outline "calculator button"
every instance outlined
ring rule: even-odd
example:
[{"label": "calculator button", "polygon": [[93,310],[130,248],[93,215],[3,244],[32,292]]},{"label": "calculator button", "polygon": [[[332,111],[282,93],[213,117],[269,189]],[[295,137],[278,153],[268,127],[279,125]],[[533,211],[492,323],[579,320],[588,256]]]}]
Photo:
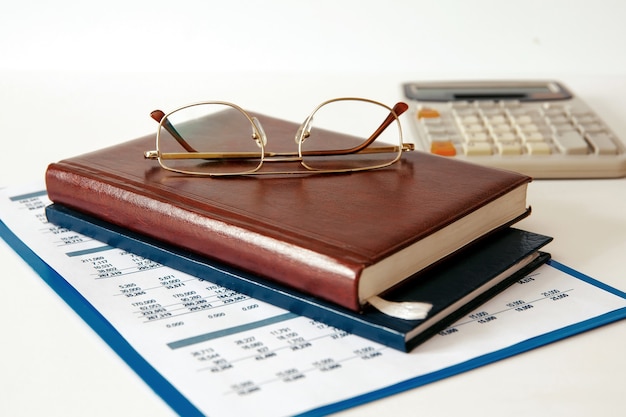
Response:
[{"label": "calculator button", "polygon": [[570,122],[568,118],[563,115],[558,115],[556,116],[555,116],[548,118],[548,122],[552,124],[558,125],[561,124],[569,124]]},{"label": "calculator button", "polygon": [[527,142],[542,142],[545,140],[545,136],[541,132],[535,131],[532,132],[522,133],[523,139]]},{"label": "calculator button", "polygon": [[580,125],[591,124],[596,124],[598,120],[594,117],[590,115],[582,115],[584,116],[574,117],[572,119],[575,123]]},{"label": "calculator button", "polygon": [[565,112],[566,109],[571,109],[571,107],[566,107],[561,104],[547,102],[543,104],[544,110],[544,111],[549,112]]},{"label": "calculator button", "polygon": [[573,125],[569,124],[560,124],[556,125],[552,125],[552,128],[554,132],[558,135],[563,135],[567,133],[573,132],[577,132],[576,128]]},{"label": "calculator button", "polygon": [[513,142],[499,142],[495,145],[499,153],[504,156],[515,155],[520,155],[522,152],[522,148],[520,144]]},{"label": "calculator button", "polygon": [[483,156],[492,154],[492,148],[490,144],[486,143],[476,142],[478,143],[467,143],[463,145],[463,149],[466,156]]},{"label": "calculator button", "polygon": [[593,116],[593,114],[588,108],[584,107],[571,107],[566,110],[567,114],[573,117]]},{"label": "calculator button", "polygon": [[488,122],[493,125],[502,125],[507,123],[507,122],[506,118],[502,115],[501,114],[497,114],[490,117],[488,117]]},{"label": "calculator button", "polygon": [[502,132],[504,133],[500,133],[494,134],[494,140],[497,142],[511,142],[515,140],[516,139],[516,135],[514,133],[510,132]]},{"label": "calculator button", "polygon": [[418,111],[417,116],[418,119],[423,119],[436,118],[440,117],[440,113],[435,109],[429,108],[423,108]]},{"label": "calculator button", "polygon": [[499,125],[494,125],[492,126],[492,130],[495,134],[508,133],[512,131],[512,127],[510,125],[506,124],[497,124]]},{"label": "calculator button", "polygon": [[480,112],[484,117],[489,118],[502,116],[503,117],[506,115],[500,107],[491,107],[489,108],[480,108]]},{"label": "calculator button", "polygon": [[529,142],[527,143],[526,144],[526,151],[531,155],[550,155],[551,153],[551,148],[547,143],[543,142]]},{"label": "calculator button", "polygon": [[469,142],[484,142],[488,141],[490,137],[487,133],[483,132],[477,132],[473,133],[467,133],[465,136],[466,141]]},{"label": "calculator button", "polygon": [[454,108],[455,109],[467,108],[470,107],[470,102],[468,101],[453,101],[448,103],[450,107]]},{"label": "calculator button", "polygon": [[449,128],[446,126],[442,124],[425,124],[424,128],[425,128],[426,132],[431,135],[443,134],[447,134],[449,132]]},{"label": "calculator button", "polygon": [[443,156],[456,156],[456,149],[454,145],[451,141],[435,141],[431,143],[431,153]]},{"label": "calculator button", "polygon": [[439,118],[429,118],[421,119],[421,123],[427,128],[445,128],[455,130],[455,124],[448,120],[442,117]]},{"label": "calculator button", "polygon": [[589,124],[580,124],[580,127],[586,132],[593,133],[597,133],[605,131],[604,126],[596,123],[591,123]]},{"label": "calculator button", "polygon": [[476,101],[475,104],[477,107],[487,109],[496,107],[498,105],[497,102],[490,100],[479,100],[481,101]]},{"label": "calculator button", "polygon": [[566,154],[588,154],[588,148],[587,143],[580,133],[572,130],[554,136],[554,140],[561,151]]},{"label": "calculator button", "polygon": [[530,124],[523,125],[521,128],[522,132],[527,133],[535,132],[539,131],[539,127],[536,124],[532,123],[528,123]]},{"label": "calculator button", "polygon": [[519,108],[521,109],[513,110],[512,113],[518,117],[526,115],[534,119],[541,118],[545,116],[545,113],[539,108]]},{"label": "calculator button", "polygon": [[605,155],[613,155],[618,153],[617,147],[608,134],[604,133],[599,133],[595,134],[588,134],[587,136],[590,141],[593,148],[596,154]]},{"label": "calculator button", "polygon": [[561,107],[549,107],[545,109],[544,110],[544,114],[549,117],[554,117],[565,116],[566,114],[565,110]]},{"label": "calculator button", "polygon": [[469,115],[461,118],[460,122],[463,124],[468,125],[474,125],[479,123],[480,122],[479,118],[475,115]]},{"label": "calculator button", "polygon": [[515,118],[515,122],[520,125],[524,125],[532,123],[533,119],[528,115],[522,115]]},{"label": "calculator button", "polygon": [[468,133],[482,133],[486,131],[485,129],[482,125],[478,124],[471,124],[473,125],[469,125],[463,126],[464,131]]}]

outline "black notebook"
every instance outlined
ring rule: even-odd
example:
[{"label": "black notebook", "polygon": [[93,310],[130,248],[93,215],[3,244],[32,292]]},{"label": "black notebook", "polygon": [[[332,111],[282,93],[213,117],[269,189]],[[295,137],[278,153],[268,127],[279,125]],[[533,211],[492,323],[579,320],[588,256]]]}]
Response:
[{"label": "black notebook", "polygon": [[550,237],[514,228],[507,228],[481,240],[479,244],[473,245],[447,258],[442,262],[416,274],[400,286],[385,294],[384,298],[390,301],[417,301],[434,305],[424,320],[407,320],[391,317],[372,308],[358,313],[298,292],[255,275],[205,258],[184,250],[113,225],[57,204],[46,207],[46,213],[50,222],[136,254],[197,277],[228,288],[346,331],[403,351],[409,351],[435,334],[445,329],[454,322],[531,272],[549,259],[550,255],[539,250],[553,239]]}]

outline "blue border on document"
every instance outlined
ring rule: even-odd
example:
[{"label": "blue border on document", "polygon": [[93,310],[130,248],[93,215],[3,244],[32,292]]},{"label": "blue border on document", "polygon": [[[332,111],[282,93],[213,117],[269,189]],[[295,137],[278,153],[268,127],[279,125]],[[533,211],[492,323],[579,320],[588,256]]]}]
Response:
[{"label": "blue border on document", "polygon": [[[604,314],[524,341],[506,348],[474,358],[465,362],[424,375],[414,378],[374,391],[342,401],[307,411],[298,415],[298,417],[310,417],[323,416],[361,405],[447,378],[507,358],[598,327],[626,318],[626,307]],[[626,299],[626,293],[581,273],[554,260],[548,260],[548,264],[572,276],[620,297]]]},{"label": "blue border on document", "polygon": [[147,385],[169,405],[178,415],[191,416],[204,416],[201,412],[166,379],[143,358],[104,317],[72,286],[59,274],[39,257],[6,226],[4,222],[0,221],[0,235],[17,254],[28,264],[120,357],[145,381]]}]

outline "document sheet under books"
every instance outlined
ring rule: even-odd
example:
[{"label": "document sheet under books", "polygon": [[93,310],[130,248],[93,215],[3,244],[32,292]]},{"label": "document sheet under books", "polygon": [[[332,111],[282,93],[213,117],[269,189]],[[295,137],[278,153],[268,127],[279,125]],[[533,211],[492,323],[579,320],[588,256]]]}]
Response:
[{"label": "document sheet under books", "polygon": [[186,415],[230,416],[247,414],[256,416],[321,415],[347,408],[477,367],[621,318],[626,317],[626,296],[553,260],[409,353],[397,351],[196,278],[48,223],[44,213],[48,200],[42,183],[31,186],[10,188],[0,191],[1,235],[67,303],[71,305],[102,337],[176,412]]}]

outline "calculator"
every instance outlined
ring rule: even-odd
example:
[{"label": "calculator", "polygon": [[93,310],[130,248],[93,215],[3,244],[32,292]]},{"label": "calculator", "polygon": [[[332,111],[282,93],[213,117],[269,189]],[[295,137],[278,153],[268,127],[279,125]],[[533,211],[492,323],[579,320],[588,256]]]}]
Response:
[{"label": "calculator", "polygon": [[415,135],[416,148],[438,155],[516,171],[538,178],[613,178],[626,176],[626,150],[624,144],[594,111],[560,82],[520,80],[516,81],[463,81],[441,82],[411,82],[403,84],[404,94],[411,104],[411,122]]}]

